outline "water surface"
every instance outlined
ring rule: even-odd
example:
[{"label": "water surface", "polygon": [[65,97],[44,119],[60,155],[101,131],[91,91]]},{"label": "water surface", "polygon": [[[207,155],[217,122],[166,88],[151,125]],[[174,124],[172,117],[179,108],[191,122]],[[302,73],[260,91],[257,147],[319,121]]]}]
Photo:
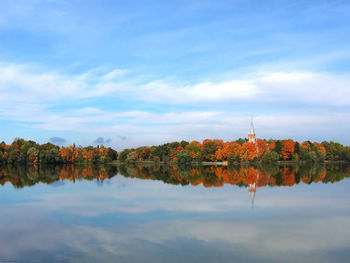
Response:
[{"label": "water surface", "polygon": [[350,255],[350,179],[350,167],[343,166],[267,167],[200,167],[188,169],[179,167],[139,167],[0,167],[0,220],[0,261],[23,262],[229,262],[347,262]]}]

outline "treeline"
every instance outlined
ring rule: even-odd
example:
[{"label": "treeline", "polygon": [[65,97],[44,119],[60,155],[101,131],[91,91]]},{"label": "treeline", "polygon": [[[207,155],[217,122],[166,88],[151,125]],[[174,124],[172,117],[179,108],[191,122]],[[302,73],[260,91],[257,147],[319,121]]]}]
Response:
[{"label": "treeline", "polygon": [[229,164],[260,161],[266,163],[273,163],[279,161],[288,161],[321,163],[325,161],[350,161],[350,147],[334,142],[324,142],[320,143],[307,141],[301,143],[291,140],[269,140],[257,139],[256,143],[248,142],[248,139],[239,139],[235,141],[225,142],[222,140],[214,140],[206,139],[201,143],[197,141],[187,142],[186,141],[167,143],[159,146],[149,146],[139,147],[135,149],[125,149],[118,154],[116,150],[102,146],[93,147],[91,146],[85,147],[72,145],[67,147],[62,147],[49,143],[39,145],[33,141],[27,141],[23,139],[15,139],[9,146],[4,142],[0,143],[0,164],[62,164],[85,163],[107,163],[118,160],[121,162],[132,163],[140,162],[169,163],[176,163],[186,165],[194,163],[209,162],[228,162]]},{"label": "treeline", "polygon": [[147,146],[134,149],[126,149],[119,153],[119,161],[129,163],[150,161],[157,162],[188,164],[195,162],[219,162],[226,161],[229,163],[235,163],[261,161],[267,163],[271,163],[279,161],[311,162],[318,163],[326,161],[350,161],[350,147],[334,142],[324,142],[320,143],[307,141],[301,143],[291,140],[269,140],[257,139],[257,143],[248,142],[248,139],[239,139],[235,141],[225,142],[222,140],[214,140],[206,139],[201,143],[197,141],[187,142],[186,141],[167,143],[162,145],[149,147]]},{"label": "treeline", "polygon": [[33,141],[27,141],[23,139],[15,139],[9,146],[4,142],[0,143],[0,164],[63,164],[86,163],[107,163],[118,159],[118,152],[110,148],[106,148],[103,146],[92,147],[92,146],[85,147],[72,145],[67,147],[62,147],[49,143],[39,145],[39,144]]}]

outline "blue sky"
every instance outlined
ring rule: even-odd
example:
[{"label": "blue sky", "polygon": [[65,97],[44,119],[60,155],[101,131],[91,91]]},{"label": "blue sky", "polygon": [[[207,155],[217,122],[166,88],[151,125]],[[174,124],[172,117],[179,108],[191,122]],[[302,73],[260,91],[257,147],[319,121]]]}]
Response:
[{"label": "blue sky", "polygon": [[0,5],[0,137],[9,143],[16,137],[45,142],[53,138],[59,143],[89,145],[105,140],[105,144],[120,149],[127,147],[162,143],[177,140],[202,140],[207,137],[231,140],[247,136],[251,114],[253,114],[258,137],[317,141],[334,140],[349,145],[350,89],[350,1],[129,1],[1,0]]}]

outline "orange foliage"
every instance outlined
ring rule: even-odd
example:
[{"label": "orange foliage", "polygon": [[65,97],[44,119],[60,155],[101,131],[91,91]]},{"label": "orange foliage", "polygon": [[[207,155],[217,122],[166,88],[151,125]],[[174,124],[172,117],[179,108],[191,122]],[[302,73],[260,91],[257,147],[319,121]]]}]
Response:
[{"label": "orange foliage", "polygon": [[250,161],[254,160],[257,156],[257,145],[251,142],[247,142],[242,145],[241,160],[246,161]]},{"label": "orange foliage", "polygon": [[305,141],[306,142],[301,143],[301,147],[304,149],[309,150],[311,150],[311,146],[309,142]]},{"label": "orange foliage", "polygon": [[185,148],[188,152],[190,156],[194,159],[196,159],[200,157],[202,145],[197,141],[192,141],[192,142],[188,144]]},{"label": "orange foliage", "polygon": [[265,140],[259,139],[257,139],[257,157],[259,158],[264,154],[267,152],[267,146]]},{"label": "orange foliage", "polygon": [[317,147],[318,151],[323,153],[326,154],[326,150],[324,146],[316,142],[314,142],[314,145]]},{"label": "orange foliage", "polygon": [[286,160],[290,160],[294,154],[295,148],[295,144],[293,140],[286,140],[282,141],[282,155],[285,161]]}]

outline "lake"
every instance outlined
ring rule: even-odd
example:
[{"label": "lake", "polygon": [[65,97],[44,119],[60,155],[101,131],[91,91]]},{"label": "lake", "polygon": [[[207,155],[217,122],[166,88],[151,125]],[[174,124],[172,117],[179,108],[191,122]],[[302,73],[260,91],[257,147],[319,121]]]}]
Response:
[{"label": "lake", "polygon": [[39,167],[0,167],[0,262],[231,262],[348,262],[350,254],[350,165],[312,165],[306,166],[275,166],[257,167],[251,166],[229,167],[191,167],[164,166],[76,167],[71,166]]}]

